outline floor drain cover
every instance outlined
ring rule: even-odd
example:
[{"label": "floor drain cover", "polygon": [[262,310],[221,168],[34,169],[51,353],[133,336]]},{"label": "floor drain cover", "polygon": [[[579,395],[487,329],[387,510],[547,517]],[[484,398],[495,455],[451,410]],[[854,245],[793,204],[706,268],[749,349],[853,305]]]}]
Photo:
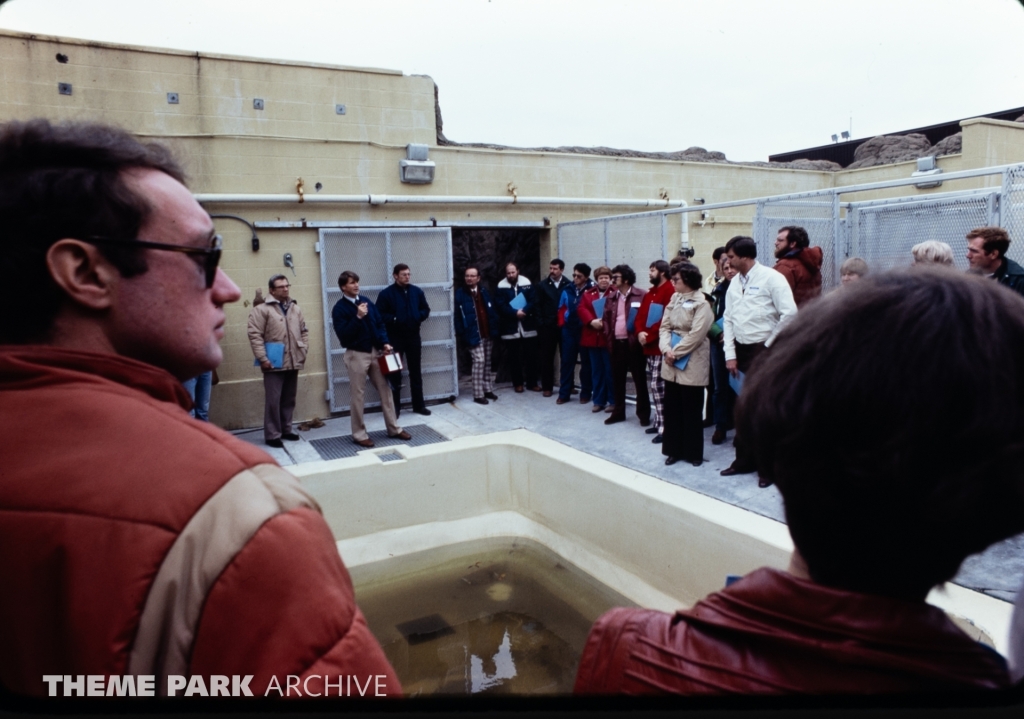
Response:
[{"label": "floor drain cover", "polygon": [[[411,436],[411,440],[404,440],[388,437],[386,431],[382,430],[368,433],[377,447],[385,447],[394,445],[421,446],[450,440],[427,425],[414,425],[403,427]],[[354,443],[351,435],[345,435],[313,440],[308,441],[324,460],[330,460],[356,456],[364,448]]]},{"label": "floor drain cover", "polygon": [[383,462],[388,462],[404,460],[405,458],[399,453],[395,451],[390,451],[392,452],[380,453],[376,456]]},{"label": "floor drain cover", "polygon": [[443,636],[454,634],[454,630],[439,614],[433,614],[396,625],[398,630],[407,641],[409,645],[416,645]]}]

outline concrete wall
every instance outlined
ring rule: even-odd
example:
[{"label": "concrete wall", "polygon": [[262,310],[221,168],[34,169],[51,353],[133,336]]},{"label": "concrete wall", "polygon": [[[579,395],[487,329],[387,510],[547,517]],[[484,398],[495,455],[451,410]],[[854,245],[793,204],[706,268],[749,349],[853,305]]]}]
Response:
[{"label": "concrete wall", "polygon": [[[93,119],[116,123],[142,136],[167,142],[182,159],[196,193],[294,193],[300,177],[306,193],[349,194],[508,196],[511,183],[519,197],[624,198],[637,201],[636,207],[508,204],[339,205],[287,202],[276,204],[207,204],[209,212],[238,214],[250,221],[390,222],[430,220],[470,225],[489,222],[549,222],[540,251],[542,263],[555,254],[559,222],[646,210],[642,202],[662,196],[691,203],[700,196],[710,203],[826,188],[853,183],[905,177],[914,169],[911,163],[833,173],[780,168],[443,146],[436,146],[433,81],[388,70],[345,68],[111,45],[0,32],[0,120],[45,117],[53,119]],[[222,266],[242,288],[244,301],[229,308],[220,384],[214,388],[210,417],[228,429],[262,424],[262,387],[244,331],[253,292],[283,268],[282,256],[290,251],[296,264],[292,294],[302,307],[312,334],[308,365],[301,376],[296,419],[327,415],[324,325],[315,229],[260,230],[261,251],[250,250],[250,231],[237,221],[217,220],[226,245]],[[964,122],[964,153],[939,159],[946,171],[1024,158],[1024,126],[989,120]],[[753,205],[713,212],[702,226],[698,214],[669,216],[668,256],[677,251],[684,221],[700,267],[709,272],[711,251],[734,235],[750,233]],[[397,169],[408,143],[426,143],[437,166],[435,182],[426,186],[402,185]],[[57,82],[72,83],[72,96],[58,95]],[[166,92],[179,92],[178,105],[167,105]],[[265,110],[253,110],[252,99],[263,98]],[[346,104],[345,116],[334,114],[338,103]],[[68,57],[67,64],[56,61],[58,52]],[[892,196],[915,191],[894,190]]]}]

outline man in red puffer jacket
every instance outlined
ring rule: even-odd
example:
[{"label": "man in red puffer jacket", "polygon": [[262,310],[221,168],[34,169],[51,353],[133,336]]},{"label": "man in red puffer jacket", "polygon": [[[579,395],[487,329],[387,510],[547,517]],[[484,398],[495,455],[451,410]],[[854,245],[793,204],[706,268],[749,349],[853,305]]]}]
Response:
[{"label": "man in red puffer jacket", "polygon": [[217,266],[222,246],[211,219],[182,183],[182,171],[163,146],[142,144],[121,130],[103,125],[38,121],[0,125],[0,263],[18,308],[0,326],[0,434],[4,439],[0,513],[0,686],[12,694],[83,696],[74,683],[92,674],[106,691],[107,679],[152,677],[155,694],[169,694],[169,677],[188,677],[210,688],[216,675],[232,677],[232,690],[261,696],[275,683],[284,688],[290,674],[302,680],[302,696],[338,694],[338,675],[351,675],[364,687],[372,677],[374,694],[399,695],[399,682],[355,602],[351,581],[316,502],[266,453],[188,415],[192,402],[180,382],[219,365],[226,304],[239,300],[240,290]]},{"label": "man in red puffer jacket", "polygon": [[775,246],[775,255],[777,262],[774,269],[782,274],[790,285],[798,308],[821,294],[821,270],[823,255],[821,247],[809,247],[809,236],[804,228],[797,226],[788,226],[780,229],[777,236]]}]

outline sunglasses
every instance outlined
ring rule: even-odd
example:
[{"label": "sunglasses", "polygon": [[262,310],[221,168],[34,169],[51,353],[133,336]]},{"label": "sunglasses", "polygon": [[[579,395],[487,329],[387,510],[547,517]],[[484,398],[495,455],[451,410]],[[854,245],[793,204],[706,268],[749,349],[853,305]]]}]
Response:
[{"label": "sunglasses", "polygon": [[206,289],[212,288],[222,251],[223,242],[221,235],[214,235],[208,248],[151,242],[142,240],[129,240],[100,237],[83,238],[82,240],[91,244],[105,244],[127,246],[134,248],[141,248],[180,252],[185,254],[202,256],[201,266],[205,274]]}]

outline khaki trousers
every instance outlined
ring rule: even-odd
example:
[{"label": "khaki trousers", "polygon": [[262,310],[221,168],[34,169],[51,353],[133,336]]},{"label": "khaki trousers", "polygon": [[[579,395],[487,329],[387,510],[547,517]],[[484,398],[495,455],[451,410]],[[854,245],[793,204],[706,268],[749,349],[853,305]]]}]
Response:
[{"label": "khaki trousers", "polygon": [[353,440],[364,440],[369,438],[364,422],[364,410],[366,379],[368,374],[380,396],[388,435],[395,435],[403,431],[397,422],[391,389],[376,360],[382,353],[376,349],[369,353],[349,349],[343,355],[350,382],[351,425]]}]

